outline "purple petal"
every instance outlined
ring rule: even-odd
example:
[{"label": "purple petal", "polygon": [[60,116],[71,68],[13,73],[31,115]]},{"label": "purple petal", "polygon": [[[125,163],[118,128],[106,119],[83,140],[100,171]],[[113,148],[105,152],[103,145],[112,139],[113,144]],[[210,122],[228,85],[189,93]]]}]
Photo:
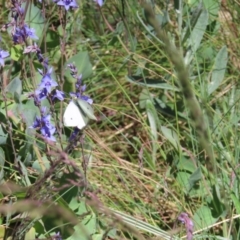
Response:
[{"label": "purple petal", "polygon": [[4,58],[8,57],[9,55],[10,54],[6,51],[2,50],[0,50],[0,65],[3,66],[4,66]]},{"label": "purple petal", "polygon": [[65,96],[65,94],[63,92],[56,89],[54,92],[54,94],[52,96],[52,100],[53,102],[56,98],[57,99],[61,101],[63,101]]},{"label": "purple petal", "polygon": [[67,12],[71,6],[73,8],[78,8],[78,6],[75,0],[61,0],[57,2],[57,5],[62,6],[64,6],[66,10]]},{"label": "purple petal", "polygon": [[103,0],[95,0],[96,3],[101,7],[103,4]]}]

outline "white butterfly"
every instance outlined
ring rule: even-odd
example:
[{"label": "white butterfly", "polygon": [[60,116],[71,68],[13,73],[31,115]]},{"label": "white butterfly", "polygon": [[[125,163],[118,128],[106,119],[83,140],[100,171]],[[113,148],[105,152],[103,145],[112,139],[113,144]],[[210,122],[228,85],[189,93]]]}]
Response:
[{"label": "white butterfly", "polygon": [[80,129],[83,129],[88,123],[90,119],[96,120],[96,118],[94,115],[93,109],[91,105],[85,101],[81,99],[75,99],[77,100],[72,100],[67,107],[64,113],[63,119],[64,125],[64,126],[69,127],[76,127]]}]

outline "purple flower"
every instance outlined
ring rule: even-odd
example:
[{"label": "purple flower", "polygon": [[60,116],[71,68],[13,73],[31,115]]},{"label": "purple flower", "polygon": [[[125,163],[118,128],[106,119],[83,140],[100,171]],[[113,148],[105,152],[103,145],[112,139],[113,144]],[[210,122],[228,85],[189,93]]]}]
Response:
[{"label": "purple flower", "polygon": [[56,141],[56,138],[52,135],[55,133],[56,129],[54,126],[43,126],[40,130],[43,137],[48,140],[52,141]]},{"label": "purple flower", "polygon": [[59,1],[53,1],[58,3],[57,4],[57,5],[62,6],[64,6],[67,12],[71,6],[73,8],[78,8],[78,6],[75,0],[61,0]]},{"label": "purple flower", "polygon": [[53,240],[62,240],[62,238],[60,232],[59,232],[53,236]]},{"label": "purple flower", "polygon": [[43,114],[43,116],[46,115],[47,115],[48,109],[46,106],[42,106],[40,110],[42,116]]},{"label": "purple flower", "polygon": [[30,28],[25,24],[24,26],[20,28],[16,28],[15,33],[13,35],[13,40],[15,44],[21,43],[24,42],[29,36],[32,39],[38,39],[38,38],[35,34],[35,29],[31,28]]},{"label": "purple flower", "polygon": [[90,97],[83,95],[82,95],[79,93],[70,92],[70,96],[73,98],[76,98],[81,99],[89,103],[90,105],[91,103],[92,105],[93,101]]},{"label": "purple flower", "polygon": [[84,83],[84,85],[80,87],[80,91],[83,92],[86,90],[86,85]]},{"label": "purple flower", "polygon": [[95,0],[96,3],[101,7],[102,6],[104,1],[102,0]]},{"label": "purple flower", "polygon": [[42,125],[45,126],[49,127],[52,126],[50,121],[51,117],[50,113],[49,115],[43,116],[42,117]]},{"label": "purple flower", "polygon": [[76,140],[75,142],[77,135],[78,137],[78,135],[80,131],[80,129],[79,129],[76,127],[75,127],[71,135],[70,136],[69,141],[74,143],[75,146],[76,142]]},{"label": "purple flower", "polygon": [[70,69],[71,73],[71,75],[75,78],[76,78],[78,70],[77,70],[76,66],[72,63],[71,63],[67,65]]},{"label": "purple flower", "polygon": [[37,116],[33,124],[32,128],[39,128],[41,125],[41,117],[39,117]]},{"label": "purple flower", "polygon": [[56,89],[52,92],[52,99],[51,97],[52,101],[55,101],[55,99],[59,99],[57,100],[63,101],[65,96],[65,94],[63,92]]},{"label": "purple flower", "polygon": [[13,35],[13,41],[15,44],[22,43],[24,40],[25,42],[25,36],[24,36],[19,28],[16,28],[15,33]]},{"label": "purple flower", "polygon": [[34,102],[35,106],[40,106],[40,100],[38,96],[34,93],[31,93],[29,96],[29,98],[34,98]]},{"label": "purple flower", "polygon": [[[82,74],[80,74],[80,75],[76,77],[77,81],[75,85],[76,87],[76,89],[80,89],[81,88],[82,80]],[[85,91],[85,90],[86,89],[82,90]]]},{"label": "purple flower", "polygon": [[187,233],[187,240],[192,240],[193,238],[193,231],[194,225],[191,219],[189,218],[187,213],[182,213],[178,216],[178,220],[185,224],[186,229]]},{"label": "purple flower", "polygon": [[93,104],[93,101],[90,97],[86,96],[82,96],[81,99],[89,103],[90,105]]},{"label": "purple flower", "polygon": [[32,128],[37,128],[47,126],[47,127],[51,127],[52,125],[50,121],[51,117],[50,115],[51,114],[39,117],[37,116],[33,124]]},{"label": "purple flower", "polygon": [[0,50],[0,65],[4,67],[4,58],[8,57],[9,55],[10,54],[6,51],[2,50]]},{"label": "purple flower", "polygon": [[39,90],[41,89],[37,89],[35,92],[35,96],[37,97],[38,101],[41,101],[46,98],[48,93],[47,88],[42,88],[44,89]]},{"label": "purple flower", "polygon": [[26,36],[31,38],[32,39],[38,39],[37,35],[35,33],[35,29],[31,28],[30,28],[25,24],[23,28],[23,30],[26,34]]},{"label": "purple flower", "polygon": [[[51,119],[51,115],[49,114],[47,115],[43,115],[40,117],[37,116],[34,122],[32,127],[30,128],[40,128],[40,131],[43,137],[48,140],[55,141],[56,141],[55,137],[52,135],[54,134],[56,130],[55,126],[51,124],[50,119]],[[46,113],[46,108],[42,108],[41,111],[42,114]]]},{"label": "purple flower", "polygon": [[54,87],[58,86],[58,84],[51,78],[52,68],[49,68],[47,72],[48,73],[42,74],[44,73],[40,70],[38,70],[43,77],[39,86],[39,89],[47,88],[46,89],[49,94],[51,92],[51,88]]},{"label": "purple flower", "polygon": [[69,93],[72,98],[81,98],[81,95],[78,93],[71,92]]}]

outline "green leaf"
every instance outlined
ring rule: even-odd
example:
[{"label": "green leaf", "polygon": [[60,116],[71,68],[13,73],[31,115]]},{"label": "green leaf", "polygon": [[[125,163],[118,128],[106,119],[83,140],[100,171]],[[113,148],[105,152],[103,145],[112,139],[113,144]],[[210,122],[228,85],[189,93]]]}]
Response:
[{"label": "green leaf", "polygon": [[6,227],[5,226],[1,224],[0,227],[0,238],[3,239],[4,239],[5,231]]},{"label": "green leaf", "polygon": [[[61,52],[59,46],[60,43],[59,36],[56,31],[49,29],[48,30],[46,33],[46,35],[45,39],[47,43],[47,46],[51,49],[55,51],[59,51],[59,55],[61,55]],[[56,61],[53,59],[52,59],[52,60]]]},{"label": "green leaf", "polygon": [[[8,133],[4,132],[2,125],[0,125],[0,145],[2,145],[6,144],[7,139],[8,137]],[[5,117],[1,112],[0,114],[0,118],[3,119],[5,119]],[[2,120],[0,121],[4,122]]]},{"label": "green leaf", "polygon": [[[39,110],[35,105],[33,100],[32,99],[25,101],[25,104],[22,104],[21,109],[21,114],[23,119],[27,126],[28,127],[32,126],[33,123],[37,115],[39,115]],[[33,136],[32,132],[30,130],[29,135],[32,136]]]},{"label": "green leaf", "polygon": [[210,13],[208,14],[212,17],[208,20],[214,21],[215,19],[215,17],[217,17],[219,13],[219,10],[221,6],[221,4],[219,4],[219,2],[215,0],[203,0],[204,6],[207,10]]},{"label": "green leaf", "polygon": [[4,172],[5,158],[5,154],[2,148],[0,148],[0,181],[1,183],[4,178]]},{"label": "green leaf", "polygon": [[178,136],[175,131],[164,126],[160,126],[162,127],[160,128],[162,132],[165,137],[174,147],[177,151],[181,150],[179,141]]},{"label": "green leaf", "polygon": [[194,29],[191,30],[191,34],[189,38],[188,39],[188,43],[187,47],[191,50],[188,50],[186,54],[184,59],[186,64],[188,65],[192,60],[195,54],[199,47],[204,34],[208,24],[208,14],[207,10],[203,10],[200,15],[195,26],[194,25]]},{"label": "green leaf", "polygon": [[146,101],[150,99],[152,99],[152,98],[147,88],[146,90],[145,87],[140,94],[139,99],[139,105],[141,109],[145,109],[146,107]]},{"label": "green leaf", "polygon": [[35,228],[32,227],[26,234],[24,240],[31,240],[35,239],[36,235],[36,233]]},{"label": "green leaf", "polygon": [[208,93],[209,95],[215,91],[221,84],[224,78],[225,73],[227,65],[228,60],[228,56],[227,47],[225,46],[223,46],[218,53],[216,57],[213,69],[209,75],[209,79],[211,79],[211,81],[208,86]]},{"label": "green leaf", "polygon": [[156,153],[158,148],[157,137],[158,119],[157,115],[156,110],[151,100],[147,99],[149,100],[146,100],[146,110],[151,131],[152,150],[152,162],[154,168],[156,161]]},{"label": "green leaf", "polygon": [[102,240],[104,235],[104,233],[99,234],[98,232],[98,234],[94,234],[92,237],[93,240]]},{"label": "green leaf", "polygon": [[28,171],[25,165],[18,159],[18,162],[21,168],[22,174],[23,176],[22,180],[25,184],[27,186],[31,186],[31,182],[28,175]]},{"label": "green leaf", "polygon": [[41,159],[41,163],[40,160],[35,160],[32,165],[32,168],[37,171],[40,175],[44,173],[45,171],[46,170],[50,168],[50,163],[48,159],[47,160],[46,156],[42,156]]},{"label": "green leaf", "polygon": [[240,214],[240,202],[238,197],[236,197],[235,193],[231,193],[231,195],[230,195],[233,202],[234,206],[236,210],[236,213],[239,214]]},{"label": "green leaf", "polygon": [[[191,10],[192,12],[189,24],[186,27],[186,28],[182,31],[186,33],[181,35],[184,35],[182,42],[183,45],[188,38],[189,40],[189,37],[197,22],[203,10],[203,5],[201,1],[194,9],[192,8]],[[177,4],[179,5],[179,3]],[[179,6],[177,7],[179,8]]]},{"label": "green leaf", "polygon": [[[15,95],[15,93],[19,95],[17,96],[20,96],[22,94],[22,81],[18,78],[16,78],[12,80],[6,87],[5,91],[11,94],[13,98]],[[20,97],[18,99],[18,103],[20,99]]]},{"label": "green leaf", "polygon": [[15,46],[11,47],[10,54],[11,59],[15,60],[13,61],[18,61],[23,55],[23,47],[20,45],[13,45]]},{"label": "green leaf", "polygon": [[191,174],[190,174],[186,172],[178,172],[177,175],[176,180],[179,184],[184,192],[187,193],[189,189],[190,185],[189,187],[189,179]]},{"label": "green leaf", "polygon": [[84,214],[88,212],[87,206],[85,202],[86,201],[81,201],[79,204],[79,206],[77,214],[80,215]]},{"label": "green leaf", "polygon": [[217,219],[218,218],[214,218],[212,215],[210,208],[206,206],[201,206],[195,213],[193,217],[194,224],[194,228],[195,232],[196,230],[208,227],[215,223],[216,223]]},{"label": "green leaf", "polygon": [[195,172],[190,176],[189,181],[189,192],[197,182],[201,180],[202,176],[201,169],[199,168],[197,168]]},{"label": "green leaf", "polygon": [[96,215],[92,212],[92,213],[85,217],[83,221],[81,222],[84,226],[85,224],[85,228],[89,234],[90,235],[94,234],[95,232],[96,234],[97,228],[97,219]]},{"label": "green leaf", "polygon": [[177,237],[172,238],[174,237],[169,233],[168,232],[163,230],[157,226],[155,226],[143,221],[122,212],[115,210],[112,211],[116,214],[116,215],[122,219],[122,221],[134,227],[146,232],[153,234],[153,235],[161,237],[162,239],[169,240],[173,239],[176,240],[181,239]]},{"label": "green leaf", "polygon": [[[66,189],[60,190],[59,193],[66,202],[69,203],[73,200],[72,199],[77,197],[79,193],[79,189],[78,187],[73,185],[74,186],[69,187],[69,188],[66,192]],[[70,181],[75,182],[78,177],[75,172],[70,172],[62,174],[62,175],[58,182],[59,186],[59,187],[63,186],[67,184],[69,184]]]},{"label": "green leaf", "polygon": [[5,163],[5,154],[2,148],[0,148],[0,167],[3,168]]},{"label": "green leaf", "polygon": [[74,211],[79,208],[80,203],[77,198],[73,198],[70,200],[69,207],[70,209]]},{"label": "green leaf", "polygon": [[71,237],[67,238],[67,240],[79,240],[79,236],[81,236],[81,240],[88,240],[90,239],[89,236],[96,234],[97,230],[97,218],[95,214],[94,213],[90,213],[92,214],[87,215],[81,223],[73,227],[75,231]]},{"label": "green leaf", "polygon": [[192,173],[196,170],[196,166],[194,165],[193,161],[189,160],[191,159],[186,159],[185,157],[181,157],[178,163],[177,168],[180,170],[185,170],[191,173]]}]

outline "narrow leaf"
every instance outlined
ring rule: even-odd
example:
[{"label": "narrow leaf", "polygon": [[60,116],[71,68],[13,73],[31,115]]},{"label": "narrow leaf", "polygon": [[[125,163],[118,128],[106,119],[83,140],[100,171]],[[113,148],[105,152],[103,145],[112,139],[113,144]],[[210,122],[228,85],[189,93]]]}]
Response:
[{"label": "narrow leaf", "polygon": [[211,82],[209,84],[208,89],[208,93],[209,95],[215,91],[221,84],[224,78],[225,73],[227,65],[228,60],[228,56],[227,47],[225,46],[221,48],[216,57],[212,72],[209,74],[209,78],[211,78]]},{"label": "narrow leaf", "polygon": [[155,108],[151,100],[146,100],[146,109],[149,122],[151,130],[152,149],[152,162],[155,167],[156,158],[157,144],[157,116]]},{"label": "narrow leaf", "polygon": [[161,130],[163,134],[169,142],[173,145],[175,149],[179,151],[180,149],[180,145],[178,137],[175,131],[164,126],[161,126]]},{"label": "narrow leaf", "polygon": [[195,26],[193,30],[192,28],[191,34],[188,40],[188,46],[190,49],[186,54],[184,59],[186,64],[188,65],[192,60],[195,54],[199,47],[204,34],[208,24],[208,14],[207,10],[203,10],[201,13]]}]

